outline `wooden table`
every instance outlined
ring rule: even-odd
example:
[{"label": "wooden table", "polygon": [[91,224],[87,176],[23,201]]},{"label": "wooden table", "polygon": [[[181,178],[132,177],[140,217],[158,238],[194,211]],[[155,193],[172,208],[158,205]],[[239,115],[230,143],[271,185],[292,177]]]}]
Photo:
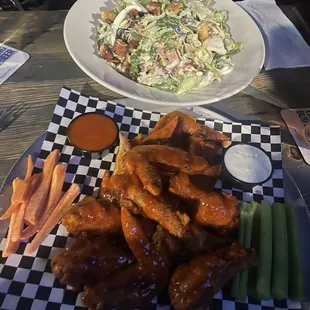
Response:
[{"label": "wooden table", "polygon": [[[46,130],[51,118],[61,86],[71,87],[86,94],[106,99],[120,98],[120,96],[90,79],[74,62],[67,51],[63,39],[63,27],[66,11],[43,11],[39,12],[0,12],[0,42],[25,51],[31,55],[31,59],[8,80],[0,88],[0,107],[6,108],[21,102],[25,105],[26,111],[6,129],[0,133],[0,186],[14,163],[27,148]],[[310,68],[305,68],[265,71],[260,73],[253,82],[252,85],[277,100],[285,107],[306,107],[310,105]],[[229,109],[272,123],[280,124],[283,128],[285,127],[279,113],[280,108],[266,103],[260,103],[254,99],[240,102],[240,104],[228,104]],[[308,309],[309,304],[304,304],[304,309]]]},{"label": "wooden table", "polygon": [[[120,98],[120,96],[92,80],[74,63],[66,49],[63,39],[63,27],[66,11],[42,11],[38,12],[0,12],[0,42],[25,51],[31,55],[31,59],[8,80],[0,88],[0,107],[7,107],[21,102],[25,105],[26,111],[6,129],[0,133],[0,185],[12,166],[28,146],[46,130],[52,114],[60,89],[63,85],[74,88],[86,94],[106,99]],[[301,107],[309,105],[310,91],[310,68],[300,68],[298,69],[274,70],[260,73],[254,81],[252,85],[276,99],[286,107]],[[230,104],[229,108],[268,122],[283,124],[279,112],[280,108],[265,103],[259,104],[254,100],[240,104]]]}]

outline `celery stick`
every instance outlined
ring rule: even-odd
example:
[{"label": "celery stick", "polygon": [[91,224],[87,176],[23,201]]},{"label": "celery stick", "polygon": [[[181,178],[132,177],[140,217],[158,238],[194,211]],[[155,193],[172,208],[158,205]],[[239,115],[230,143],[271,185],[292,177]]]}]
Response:
[{"label": "celery stick", "polygon": [[287,227],[285,209],[285,205],[278,203],[274,203],[272,206],[272,212],[273,234],[273,250],[272,273],[272,297],[279,300],[288,298],[288,242]]},{"label": "celery stick", "polygon": [[257,299],[270,299],[271,297],[270,291],[271,283],[272,255],[272,215],[271,206],[267,201],[262,201],[262,203],[258,206],[254,216],[253,231],[251,246],[257,250],[259,257],[259,263],[258,268],[251,270],[250,271],[249,291],[251,296]]},{"label": "celery stick", "polygon": [[[248,206],[248,210],[247,211],[245,224],[244,241],[244,245],[246,248],[250,248],[251,246],[253,223],[254,216],[257,209],[257,205],[259,205],[255,202],[251,202]],[[245,301],[247,296],[248,276],[249,272],[246,270],[240,274],[239,287],[239,292],[238,297],[237,299],[241,301]]]},{"label": "celery stick", "polygon": [[260,219],[260,238],[259,255],[260,261],[257,272],[256,292],[260,299],[270,299],[271,297],[270,291],[271,283],[272,256],[273,237],[272,216],[271,204],[263,200],[260,206],[259,205],[260,211],[259,215]]},{"label": "celery stick", "polygon": [[[238,242],[241,244],[243,244],[244,239],[245,223],[245,218],[243,210],[248,207],[246,202],[241,202],[238,204],[239,214],[239,225],[238,238]],[[232,288],[231,293],[232,297],[237,298],[239,291],[239,285],[240,273],[238,273],[234,278],[232,284]]]},{"label": "celery stick", "polygon": [[289,254],[289,297],[294,300],[302,300],[304,296],[303,281],[302,273],[301,268],[301,260],[298,239],[297,226],[295,212],[293,204],[285,204],[285,209],[287,225],[288,240]]}]

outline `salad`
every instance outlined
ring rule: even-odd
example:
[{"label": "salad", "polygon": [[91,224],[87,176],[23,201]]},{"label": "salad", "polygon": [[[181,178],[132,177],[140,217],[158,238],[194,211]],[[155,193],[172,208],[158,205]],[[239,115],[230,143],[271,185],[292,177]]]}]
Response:
[{"label": "salad", "polygon": [[216,80],[220,81],[222,76],[228,73],[234,68],[235,64],[231,56],[239,52],[242,48],[242,42],[234,42],[227,26],[228,11],[224,10],[213,10],[208,1],[200,0],[118,0],[116,7],[111,11],[103,10],[101,14],[97,43],[98,54],[117,70],[126,76],[142,84],[179,94],[208,85]]}]

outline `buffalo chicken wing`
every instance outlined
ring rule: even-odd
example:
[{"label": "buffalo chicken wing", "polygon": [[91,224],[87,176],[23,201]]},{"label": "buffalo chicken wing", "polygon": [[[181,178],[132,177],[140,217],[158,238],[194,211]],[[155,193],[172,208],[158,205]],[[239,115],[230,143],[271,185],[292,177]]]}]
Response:
[{"label": "buffalo chicken wing", "polygon": [[171,147],[164,145],[151,145],[147,146],[141,145],[143,146],[138,146],[127,152],[124,158],[124,161],[130,174],[136,173],[143,184],[144,188],[148,190],[152,194],[156,196],[160,194],[162,190],[162,182],[160,174],[153,164],[157,163],[165,166],[167,170],[178,172],[181,171],[190,175],[196,175],[198,174],[210,176],[219,176],[221,172],[221,168],[220,165],[209,165],[208,161],[199,156],[192,155],[185,151],[184,150]]},{"label": "buffalo chicken wing", "polygon": [[238,200],[233,196],[224,192],[219,193],[217,192],[206,192],[201,190],[192,184],[188,176],[183,173],[181,173],[170,178],[170,182],[169,191],[174,194],[179,196],[184,199],[195,202],[195,207],[191,210],[191,214],[194,221],[200,225],[206,227],[214,228],[218,233],[223,234],[235,230],[238,226],[238,207],[237,209]]},{"label": "buffalo chicken wing", "polygon": [[192,135],[200,133],[203,136],[205,141],[213,141],[221,145],[226,146],[229,144],[229,138],[223,134],[216,131],[212,129],[207,126],[196,123],[195,118],[179,111],[176,111],[169,113],[161,118],[156,125],[152,131],[155,131],[160,129],[166,125],[174,118],[178,115],[179,122],[175,132],[180,132],[180,130],[185,134]]},{"label": "buffalo chicken wing", "polygon": [[143,187],[138,177],[135,174],[131,175],[126,174],[122,175],[114,175],[110,177],[108,185],[105,181],[105,187],[101,188],[101,197],[104,199],[108,199],[113,200],[112,197],[121,204],[123,203],[130,208],[135,206],[139,209],[141,209],[141,213],[148,218],[157,222],[167,229],[173,235],[180,237],[185,233],[189,218],[186,214],[182,214],[181,212],[173,210],[169,203],[160,197],[154,196],[146,190]]},{"label": "buffalo chicken wing", "polygon": [[104,279],[116,271],[128,266],[134,262],[134,256],[127,251],[125,247],[118,243],[116,244],[111,243],[108,239],[100,237],[91,240],[84,237],[79,237],[72,242],[72,244],[65,249],[65,251],[53,258],[51,263],[53,272],[56,277],[60,278],[60,282],[71,286],[77,288],[81,285],[87,283],[95,283]]}]

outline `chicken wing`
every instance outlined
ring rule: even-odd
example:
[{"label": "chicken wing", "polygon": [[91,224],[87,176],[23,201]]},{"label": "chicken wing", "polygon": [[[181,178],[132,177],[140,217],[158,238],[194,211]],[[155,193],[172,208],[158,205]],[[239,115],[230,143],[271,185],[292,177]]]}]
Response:
[{"label": "chicken wing", "polygon": [[154,233],[152,237],[152,239],[154,246],[158,249],[163,249],[168,253],[172,260],[173,261],[178,260],[179,257],[182,252],[182,246],[181,239],[176,237],[172,235],[162,226],[158,224]]},{"label": "chicken wing", "polygon": [[151,239],[144,230],[143,222],[133,215],[132,215],[130,211],[122,207],[121,212],[122,227],[127,244],[133,253],[138,263],[140,268],[147,278],[155,283],[157,282],[158,278],[167,278],[169,270],[170,264],[167,253],[165,253],[163,249],[156,249],[152,244]]},{"label": "chicken wing", "polygon": [[150,238],[146,232],[144,227],[145,223],[138,218],[133,216],[127,209],[122,208],[121,213],[122,223],[124,235],[129,246],[137,260],[136,264],[126,269],[111,277],[106,281],[97,284],[92,286],[88,285],[85,286],[83,296],[83,302],[92,309],[111,309],[116,308],[121,309],[140,309],[149,304],[154,297],[167,285],[169,277],[170,263],[166,253],[155,249],[151,242]]},{"label": "chicken wing", "polygon": [[181,239],[173,236],[166,230],[160,225],[157,225],[156,230],[152,238],[155,245],[159,248],[164,247],[169,254],[175,263],[186,261],[191,258],[195,255],[203,253],[208,253],[213,251],[223,246],[231,244],[234,240],[227,238],[222,238],[212,234],[208,232],[202,228],[196,225],[190,223],[187,228],[186,232]]},{"label": "chicken wing", "polygon": [[206,159],[210,165],[214,165],[219,164],[220,160],[220,150],[221,148],[213,141],[206,141],[204,135],[199,132],[198,132],[189,137],[189,147],[188,152],[193,155],[202,157]]},{"label": "chicken wing", "polygon": [[139,143],[139,145],[158,144],[166,144],[173,135],[176,128],[178,124],[178,116],[175,116],[175,117],[171,119],[171,121],[161,128],[157,130],[152,130],[150,134]]},{"label": "chicken wing", "polygon": [[81,285],[87,283],[89,284],[101,281],[116,271],[126,267],[134,263],[134,257],[127,251],[126,251],[119,246],[111,245],[106,238],[99,237],[92,240],[83,237],[79,237],[73,241],[73,243],[66,248],[65,251],[53,258],[51,264],[53,274],[58,278],[62,284],[67,284],[73,287],[77,288]]},{"label": "chicken wing", "polygon": [[126,174],[122,175],[117,175],[111,176],[108,184],[104,183],[106,187],[101,188],[100,194],[103,199],[109,199],[116,198],[115,202],[120,202],[125,207],[130,206],[129,209],[133,206],[137,206],[138,210],[140,209],[142,214],[146,217],[159,223],[169,231],[173,235],[180,237],[185,233],[187,225],[190,219],[186,214],[183,214],[177,210],[173,210],[167,201],[166,201],[160,197],[155,197],[147,191],[143,189],[141,182],[135,174],[131,175]]},{"label": "chicken wing", "polygon": [[67,231],[75,236],[83,234],[100,235],[104,234],[117,233],[121,232],[120,210],[117,206],[110,203],[103,203],[103,201],[94,197],[85,197],[82,201],[77,204],[72,208],[69,211],[62,219],[62,224],[66,227]]},{"label": "chicken wing", "polygon": [[154,288],[154,284],[147,282],[139,272],[137,265],[135,265],[125,270],[121,270],[117,275],[102,282],[100,282],[94,285],[85,285],[83,294],[82,295],[82,301],[89,309],[98,310],[114,309],[125,310],[144,309],[160,291]]},{"label": "chicken wing", "polygon": [[203,191],[207,192],[211,192],[213,191],[217,181],[217,178],[215,177],[200,175],[196,175],[192,176],[189,176],[190,181],[194,186]]},{"label": "chicken wing", "polygon": [[138,134],[133,138],[129,141],[132,148],[140,144],[143,139],[143,137],[141,133]]},{"label": "chicken wing", "polygon": [[225,135],[214,130],[205,125],[197,124],[195,118],[179,111],[175,111],[169,113],[161,118],[156,125],[153,130],[158,130],[164,126],[171,121],[174,117],[178,116],[179,120],[179,123],[176,129],[177,132],[180,127],[184,133],[191,135],[195,134],[200,133],[204,136],[204,141],[214,141],[226,147],[230,139]]},{"label": "chicken wing", "polygon": [[132,213],[137,214],[143,214],[143,211],[132,201],[124,197],[124,189],[127,188],[126,183],[131,181],[131,177],[127,174],[122,174],[122,178],[115,177],[115,174],[111,179],[109,171],[106,171],[104,174],[99,193],[100,198],[107,203],[115,203],[122,207],[129,209]]},{"label": "chicken wing", "polygon": [[158,163],[165,166],[166,170],[181,171],[190,175],[194,175],[198,174],[212,176],[219,176],[221,172],[221,168],[220,165],[210,166],[208,162],[202,157],[192,155],[183,150],[163,145],[150,145],[146,146],[138,146],[127,152],[124,158],[124,161],[129,173],[136,173],[139,177],[144,186],[144,188],[154,195],[159,195],[162,189],[162,181],[159,172],[151,163]]},{"label": "chicken wing", "polygon": [[254,250],[247,250],[240,244],[234,242],[229,246],[219,249],[215,252],[198,256],[193,259],[187,264],[182,264],[177,267],[172,276],[169,283],[169,295],[175,310],[208,309],[211,303],[213,295],[235,275],[240,272],[257,265],[258,261]]},{"label": "chicken wing", "polygon": [[[189,221],[189,217],[188,216],[177,211],[174,212],[169,205],[169,204],[161,199],[154,196],[140,186],[131,183],[127,190],[127,197],[131,200],[142,209],[146,216],[151,219],[157,222],[167,229],[170,233],[178,237],[180,237],[185,233],[187,225]],[[136,180],[135,184],[139,183],[139,180]]]},{"label": "chicken wing", "polygon": [[218,248],[232,243],[233,239],[227,238],[219,237],[207,231],[201,227],[192,223],[190,223],[185,234],[181,239],[183,246],[190,255],[195,254],[199,254],[203,252],[205,253],[212,252]]},{"label": "chicken wing", "polygon": [[127,139],[120,131],[119,135],[119,139],[120,143],[119,142],[119,147],[116,159],[115,168],[113,174],[123,174],[126,172],[126,168],[123,160],[124,156],[131,148],[130,142]]},{"label": "chicken wing", "polygon": [[184,125],[183,123],[188,124],[196,123],[194,117],[187,114],[183,113],[179,111],[174,111],[167,114],[160,118],[160,119],[157,123],[153,129],[153,131],[156,131],[162,128],[168,124],[173,118],[178,117],[181,126],[185,126]]},{"label": "chicken wing", "polygon": [[205,192],[199,189],[191,183],[188,176],[184,173],[180,173],[170,178],[169,192],[170,192],[179,196],[184,199],[196,202],[196,208],[193,208],[191,214],[194,221],[205,227],[211,227],[221,234],[232,231],[238,227],[238,207],[237,209],[238,200],[233,196],[224,192],[219,193],[217,192]]}]

